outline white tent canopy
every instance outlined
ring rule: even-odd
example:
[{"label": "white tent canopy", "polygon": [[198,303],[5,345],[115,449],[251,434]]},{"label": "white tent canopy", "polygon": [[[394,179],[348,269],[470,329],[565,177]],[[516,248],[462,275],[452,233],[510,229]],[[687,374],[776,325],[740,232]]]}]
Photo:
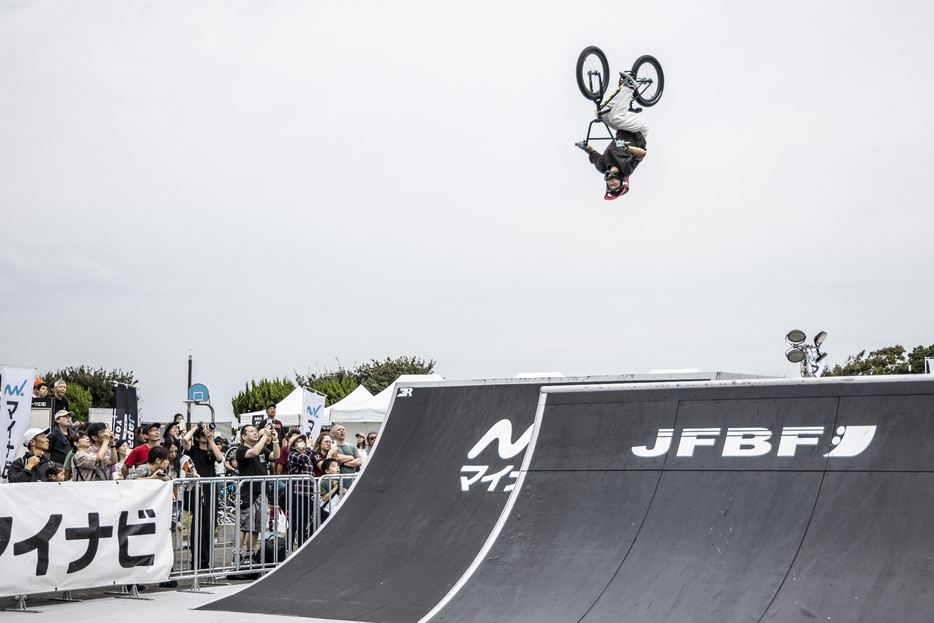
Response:
[{"label": "white tent canopy", "polygon": [[[299,426],[301,416],[303,407],[303,387],[297,387],[285,398],[276,405],[276,416],[283,426]],[[254,416],[261,416],[265,417],[265,410],[255,411],[256,412],[244,413],[240,415],[240,425],[252,424]]]},{"label": "white tent canopy", "polygon": [[344,406],[342,401],[332,406],[330,410],[330,423],[339,422],[344,423],[355,422],[382,423],[388,411],[397,383],[402,382],[433,380],[444,380],[440,375],[429,374],[431,375],[402,375],[388,387],[371,398],[361,402]]},{"label": "white tent canopy", "polygon": [[330,423],[330,411],[334,408],[342,409],[351,407],[374,397],[363,385],[358,385],[352,392],[330,407],[325,409],[324,418],[325,416],[325,422]]}]

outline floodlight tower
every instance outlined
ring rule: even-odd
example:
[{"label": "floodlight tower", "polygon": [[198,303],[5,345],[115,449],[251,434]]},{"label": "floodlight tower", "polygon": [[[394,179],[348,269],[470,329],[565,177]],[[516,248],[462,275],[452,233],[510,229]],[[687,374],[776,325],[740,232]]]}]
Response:
[{"label": "floodlight tower", "polygon": [[806,378],[813,377],[820,377],[824,368],[824,361],[829,353],[821,352],[820,347],[828,335],[825,331],[819,332],[814,338],[813,345],[805,344],[807,337],[803,331],[795,329],[786,334],[785,340],[791,345],[785,354],[787,359],[793,363],[799,363],[801,376]]}]

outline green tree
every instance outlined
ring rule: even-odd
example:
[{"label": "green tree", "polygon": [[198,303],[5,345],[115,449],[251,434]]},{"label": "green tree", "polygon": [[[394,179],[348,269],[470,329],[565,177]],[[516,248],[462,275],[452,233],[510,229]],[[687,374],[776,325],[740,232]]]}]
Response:
[{"label": "green tree", "polygon": [[[121,368],[109,371],[102,367],[97,369],[82,365],[77,367],[69,367],[47,372],[42,377],[49,386],[50,392],[55,381],[62,379],[70,386],[75,383],[90,392],[91,397],[90,404],[98,408],[115,408],[114,384],[118,383],[136,386],[138,382],[132,371],[124,372]],[[66,395],[70,397],[66,389]]]},{"label": "green tree", "polygon": [[384,361],[371,360],[369,364],[362,364],[356,367],[353,372],[355,380],[373,394],[378,393],[390,385],[403,374],[430,374],[434,371],[435,360],[426,361],[418,357],[407,357],[403,356],[395,359],[388,358]]},{"label": "green tree", "polygon": [[232,399],[233,414],[238,417],[244,413],[262,410],[269,404],[279,402],[295,389],[295,384],[286,376],[281,380],[277,378],[272,380],[262,379],[258,382],[251,381],[245,385],[245,389]]},{"label": "green tree", "polygon": [[915,347],[908,356],[911,373],[925,373],[925,358],[934,358],[934,344],[931,345],[926,347],[920,345]]},{"label": "green tree", "polygon": [[867,356],[865,349],[854,356],[849,356],[843,365],[839,364],[825,369],[822,376],[847,376],[880,375],[924,373],[924,358],[934,356],[934,344],[928,347],[917,346],[908,354],[903,346],[897,344],[872,351]]},{"label": "green tree", "polygon": [[79,384],[69,382],[67,386],[65,395],[68,401],[69,408],[75,415],[75,420],[87,421],[89,410],[92,400],[92,395],[90,391]]},{"label": "green tree", "polygon": [[325,406],[329,406],[341,400],[353,391],[359,385],[352,371],[346,369],[338,363],[338,368],[334,370],[324,369],[314,373],[310,372],[305,376],[295,372],[297,385],[309,390],[313,390],[326,395]]}]

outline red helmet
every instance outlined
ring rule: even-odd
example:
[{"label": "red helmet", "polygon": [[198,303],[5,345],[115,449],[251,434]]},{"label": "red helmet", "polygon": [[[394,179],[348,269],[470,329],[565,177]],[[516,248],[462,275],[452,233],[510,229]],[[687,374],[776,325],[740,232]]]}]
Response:
[{"label": "red helmet", "polygon": [[629,180],[628,176],[621,176],[615,172],[608,171],[605,175],[605,180],[614,179],[621,179],[621,185],[617,191],[612,191],[607,188],[604,199],[608,201],[614,200],[626,194],[629,190]]}]

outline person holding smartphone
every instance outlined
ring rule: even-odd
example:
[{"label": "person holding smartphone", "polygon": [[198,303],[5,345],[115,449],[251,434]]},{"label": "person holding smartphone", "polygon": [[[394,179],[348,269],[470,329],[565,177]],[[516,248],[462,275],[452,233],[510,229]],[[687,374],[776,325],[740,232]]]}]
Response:
[{"label": "person holding smartphone", "polygon": [[279,457],[280,449],[276,430],[269,423],[259,430],[253,424],[245,424],[241,430],[241,443],[235,452],[240,476],[243,480],[240,490],[240,535],[239,566],[247,566],[259,563],[259,548],[261,543],[258,537],[265,527],[269,517],[264,492],[265,487],[262,481],[250,480],[249,476],[267,476],[269,472],[269,464]]}]

